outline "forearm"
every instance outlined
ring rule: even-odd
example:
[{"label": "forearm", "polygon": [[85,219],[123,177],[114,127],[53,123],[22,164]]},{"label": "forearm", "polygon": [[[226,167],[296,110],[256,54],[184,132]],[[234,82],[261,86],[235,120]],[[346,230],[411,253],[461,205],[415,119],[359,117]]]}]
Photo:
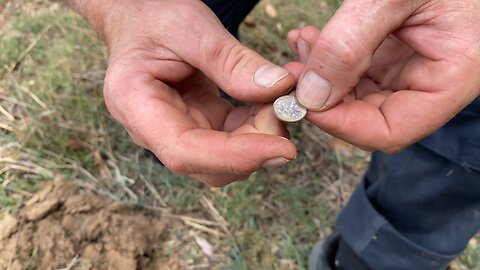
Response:
[{"label": "forearm", "polygon": [[113,7],[115,0],[66,0],[66,3],[73,9],[87,19],[97,32],[104,38],[106,38],[108,23],[109,18],[110,18],[113,11]]}]

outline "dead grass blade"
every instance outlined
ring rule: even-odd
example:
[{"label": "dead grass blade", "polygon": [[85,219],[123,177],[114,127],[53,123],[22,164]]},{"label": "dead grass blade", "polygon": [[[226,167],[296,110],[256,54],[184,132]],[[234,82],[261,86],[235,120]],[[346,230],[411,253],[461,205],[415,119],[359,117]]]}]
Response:
[{"label": "dead grass blade", "polygon": [[45,35],[52,29],[54,25],[53,24],[49,24],[38,34],[26,49],[22,52],[17,60],[9,69],[8,73],[10,74],[15,70],[16,70],[25,58],[32,50]]}]

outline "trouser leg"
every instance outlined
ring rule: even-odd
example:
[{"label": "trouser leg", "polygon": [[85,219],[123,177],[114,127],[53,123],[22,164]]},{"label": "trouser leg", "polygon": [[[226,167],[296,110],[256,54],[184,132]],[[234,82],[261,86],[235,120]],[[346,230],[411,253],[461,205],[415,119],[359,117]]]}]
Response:
[{"label": "trouser leg", "polygon": [[375,153],[368,171],[347,205],[337,219],[337,228],[344,240],[348,243],[361,259],[374,269],[425,269],[443,269],[466,248],[469,240],[480,229],[480,172],[462,166],[439,155],[419,144],[417,144],[396,155]]},{"label": "trouser leg", "polygon": [[227,30],[235,36],[239,35],[238,34],[238,28],[241,23],[244,19],[258,2],[258,0],[240,0],[242,1],[234,0],[203,0],[203,2],[213,10],[217,16],[221,21]]}]

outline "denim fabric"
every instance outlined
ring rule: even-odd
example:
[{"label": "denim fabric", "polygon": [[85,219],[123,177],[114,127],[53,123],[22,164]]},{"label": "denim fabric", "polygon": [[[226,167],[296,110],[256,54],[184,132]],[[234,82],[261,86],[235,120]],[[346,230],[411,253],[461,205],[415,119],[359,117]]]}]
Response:
[{"label": "denim fabric", "polygon": [[458,164],[470,169],[480,170],[480,98],[477,99],[455,117],[455,118],[442,128],[419,143],[440,155],[445,157]]},{"label": "denim fabric", "polygon": [[219,18],[227,30],[235,36],[239,35],[238,34],[238,28],[240,24],[248,14],[258,2],[258,0],[202,0],[205,4],[211,8]]},{"label": "denim fabric", "polygon": [[480,162],[480,100],[479,98],[441,129],[422,141],[397,154],[374,153],[370,166],[362,182],[357,188],[349,202],[337,219],[337,229],[345,240],[366,263],[374,269],[413,269],[430,270],[443,269],[466,248],[468,241],[480,230],[480,171],[478,166]]}]

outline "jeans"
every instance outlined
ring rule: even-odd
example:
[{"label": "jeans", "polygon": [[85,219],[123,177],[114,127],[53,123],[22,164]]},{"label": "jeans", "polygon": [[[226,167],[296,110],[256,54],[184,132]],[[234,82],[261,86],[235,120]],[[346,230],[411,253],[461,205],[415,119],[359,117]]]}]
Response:
[{"label": "jeans", "polygon": [[[337,230],[359,257],[373,269],[386,270],[404,269],[421,270],[430,270],[443,269],[466,248],[469,240],[476,234],[480,227],[480,97],[473,102],[446,125],[427,138],[396,154],[374,153],[368,171],[345,207],[338,216],[336,223]],[[205,0],[229,31],[236,35],[238,26],[257,1],[213,0]]]},{"label": "jeans", "polygon": [[221,21],[227,30],[235,36],[239,35],[238,34],[238,28],[241,23],[244,19],[258,2],[260,0],[237,0],[239,1],[231,0],[203,0],[204,3],[210,7]]},{"label": "jeans", "polygon": [[466,248],[468,242],[480,229],[480,100],[478,97],[474,102],[438,131],[416,144],[397,154],[374,153],[368,170],[362,182],[357,188],[352,197],[337,219],[336,226],[343,238],[364,261],[373,269],[420,269],[424,270],[443,269]]}]

